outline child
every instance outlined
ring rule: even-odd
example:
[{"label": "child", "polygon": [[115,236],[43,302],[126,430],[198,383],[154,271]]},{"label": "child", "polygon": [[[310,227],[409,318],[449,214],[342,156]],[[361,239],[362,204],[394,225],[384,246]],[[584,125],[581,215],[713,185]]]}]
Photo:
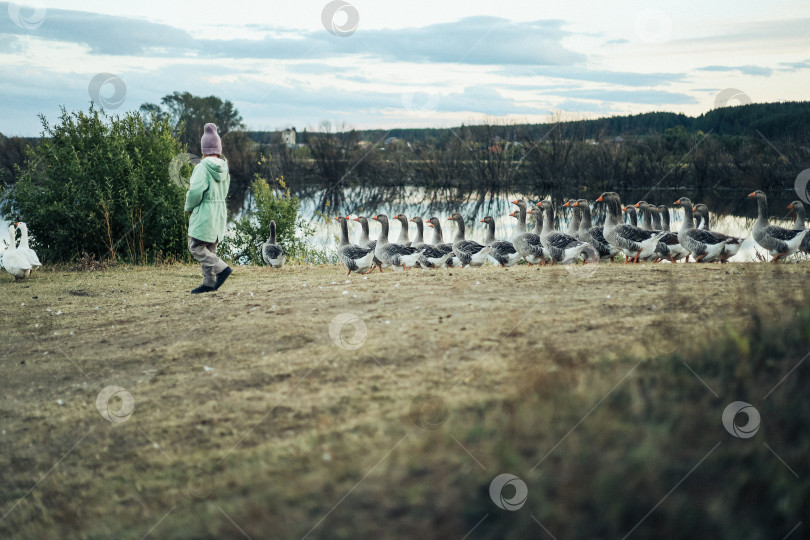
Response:
[{"label": "child", "polygon": [[184,210],[192,212],[189,222],[188,235],[189,250],[195,259],[202,265],[203,284],[192,290],[192,294],[204,293],[217,290],[226,280],[232,272],[231,268],[215,254],[217,246],[224,236],[226,227],[227,216],[226,197],[229,189],[230,179],[227,160],[222,157],[222,147],[215,123],[206,123],[201,141],[203,160],[195,166],[191,177]]}]

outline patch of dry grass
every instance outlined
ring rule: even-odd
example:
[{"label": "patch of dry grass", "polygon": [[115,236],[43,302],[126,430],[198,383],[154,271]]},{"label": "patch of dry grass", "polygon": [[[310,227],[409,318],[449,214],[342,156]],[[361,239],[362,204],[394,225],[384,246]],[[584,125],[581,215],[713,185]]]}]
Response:
[{"label": "patch of dry grass", "polygon": [[[559,537],[613,536],[626,531],[699,459],[701,429],[721,439],[718,407],[758,375],[761,386],[786,373],[764,365],[741,375],[703,352],[752,359],[749,329],[761,327],[763,309],[788,325],[805,297],[806,265],[600,265],[593,276],[572,275],[564,268],[490,268],[378,274],[346,277],[340,267],[238,268],[220,292],[194,297],[187,292],[200,281],[196,266],[117,267],[88,273],[46,268],[24,283],[0,282],[3,375],[0,402],[0,534],[22,537],[232,537],[245,533],[252,537],[463,536],[486,515],[473,537],[541,535],[538,520]],[[530,484],[526,511],[508,512],[495,507],[486,491],[491,478],[512,471]],[[100,390],[112,385],[126,389],[134,398],[133,416],[121,423],[107,422],[95,407]],[[797,468],[804,445],[780,434],[774,441],[786,462]],[[674,507],[706,520],[688,499],[694,490],[673,493]],[[727,345],[734,335],[748,346],[748,358],[737,349]],[[432,415],[421,427],[413,424],[413,410]],[[702,500],[709,515],[724,511],[709,498]],[[612,492],[624,494],[606,507],[608,497],[587,496]],[[583,416],[616,385],[615,392],[583,420]],[[654,514],[641,530],[646,536],[657,522]],[[776,467],[772,471],[789,490],[794,488]],[[771,454],[759,444],[756,463]],[[717,532],[686,520],[691,530]],[[429,408],[428,394],[445,409]],[[530,468],[551,450],[542,467]],[[345,313],[352,322],[336,327]],[[704,378],[705,386],[681,361]],[[804,422],[791,416],[793,429]]]}]

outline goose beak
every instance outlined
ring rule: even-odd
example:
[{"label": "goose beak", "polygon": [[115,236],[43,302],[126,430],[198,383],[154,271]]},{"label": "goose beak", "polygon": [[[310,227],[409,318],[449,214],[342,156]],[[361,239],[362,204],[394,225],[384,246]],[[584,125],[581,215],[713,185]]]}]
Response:
[{"label": "goose beak", "polygon": [[359,223],[359,219],[360,218],[356,217],[352,219],[355,221],[358,221]]},{"label": "goose beak", "polygon": [[633,205],[633,207],[638,208],[639,208],[639,203],[635,203],[637,204]]},{"label": "goose beak", "polygon": [[481,219],[480,222],[486,222],[486,220],[485,219]]},{"label": "goose beak", "polygon": [[339,216],[337,216],[333,218],[334,220],[339,221]]},{"label": "goose beak", "polygon": [[681,205],[681,204],[680,200],[675,201],[673,204],[676,205]]},{"label": "goose beak", "polygon": [[427,223],[428,227],[432,228],[434,227],[432,223]]},{"label": "goose beak", "polygon": [[748,197],[756,197],[756,192],[753,192],[749,194]]},{"label": "goose beak", "polygon": [[574,207],[578,207],[579,205],[577,200],[576,202],[575,202],[570,206]]},{"label": "goose beak", "polygon": [[787,206],[787,210],[788,209],[792,210],[794,206],[794,205],[795,204],[791,203]]},{"label": "goose beak", "polygon": [[378,220],[378,218],[376,215],[371,217],[373,218],[371,219]]},{"label": "goose beak", "polygon": [[692,208],[694,213],[695,210],[696,212],[696,206],[694,206]]},{"label": "goose beak", "polygon": [[597,198],[596,202],[603,202],[603,196],[600,195],[598,199]]},{"label": "goose beak", "polygon": [[[563,203],[563,207],[570,207],[569,201],[568,203],[567,201],[564,205]],[[538,205],[539,207],[539,204]]]},{"label": "goose beak", "polygon": [[518,204],[518,200],[513,200],[512,199],[511,204]]}]

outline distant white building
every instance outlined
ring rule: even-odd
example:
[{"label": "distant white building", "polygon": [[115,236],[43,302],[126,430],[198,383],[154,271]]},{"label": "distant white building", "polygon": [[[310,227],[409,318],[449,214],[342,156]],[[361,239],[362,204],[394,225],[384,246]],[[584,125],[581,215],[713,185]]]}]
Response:
[{"label": "distant white building", "polygon": [[296,144],[296,134],[295,130],[290,129],[286,129],[281,132],[281,139],[282,143],[289,147],[294,147]]}]

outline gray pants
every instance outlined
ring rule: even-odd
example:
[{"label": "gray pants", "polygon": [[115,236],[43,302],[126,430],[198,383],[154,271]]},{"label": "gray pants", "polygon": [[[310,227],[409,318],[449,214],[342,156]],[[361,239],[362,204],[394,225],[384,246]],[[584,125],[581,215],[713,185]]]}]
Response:
[{"label": "gray pants", "polygon": [[209,243],[189,236],[188,247],[194,259],[201,263],[203,279],[203,285],[211,287],[215,286],[216,276],[229,266],[216,255],[216,250],[218,242]]}]

